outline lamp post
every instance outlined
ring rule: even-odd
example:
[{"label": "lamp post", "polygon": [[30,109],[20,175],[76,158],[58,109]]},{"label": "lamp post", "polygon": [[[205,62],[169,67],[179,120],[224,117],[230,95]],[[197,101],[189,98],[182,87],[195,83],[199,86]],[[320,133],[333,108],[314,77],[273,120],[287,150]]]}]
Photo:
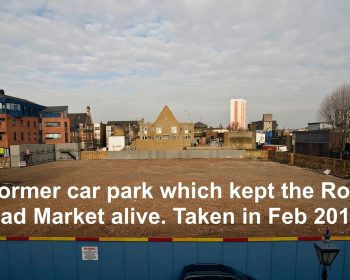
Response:
[{"label": "lamp post", "polygon": [[322,267],[322,280],[327,280],[328,275],[327,270],[331,265],[340,251],[340,249],[331,242],[330,237],[330,233],[328,229],[326,231],[325,238],[323,241],[315,242],[314,244],[317,255],[319,259],[320,264]]}]

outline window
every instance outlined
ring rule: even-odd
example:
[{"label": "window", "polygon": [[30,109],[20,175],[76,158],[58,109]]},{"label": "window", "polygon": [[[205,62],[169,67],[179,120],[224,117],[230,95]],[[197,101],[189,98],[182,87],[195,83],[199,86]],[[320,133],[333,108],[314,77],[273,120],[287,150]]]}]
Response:
[{"label": "window", "polygon": [[162,134],[162,128],[161,127],[157,127],[156,130],[156,134]]},{"label": "window", "polygon": [[46,127],[60,127],[60,122],[45,122],[44,125]]},{"label": "window", "polygon": [[2,133],[0,133],[0,142],[2,139]]},{"label": "window", "polygon": [[27,127],[30,127],[30,121],[27,121]]},{"label": "window", "polygon": [[16,119],[12,119],[12,125],[15,126],[16,126]]},{"label": "window", "polygon": [[24,141],[24,132],[21,132],[21,140]]},{"label": "window", "polygon": [[143,134],[147,134],[147,127],[141,127],[141,133]]},{"label": "window", "polygon": [[15,132],[14,131],[13,136],[14,141],[18,140],[17,139],[17,133]]},{"label": "window", "polygon": [[7,103],[6,104],[6,109],[9,110],[15,110],[19,111],[21,110],[21,106],[19,104]]},{"label": "window", "polygon": [[48,139],[59,139],[61,138],[61,134],[59,133],[46,133],[45,138]]},{"label": "window", "polygon": [[23,127],[24,121],[22,120],[19,122],[21,123],[21,127]]},{"label": "window", "polygon": [[175,126],[171,127],[171,133],[172,133],[176,134],[177,132],[177,128],[178,127]]},{"label": "window", "polygon": [[100,129],[100,127],[95,127],[95,131],[99,131]]},{"label": "window", "polygon": [[32,140],[31,139],[31,135],[32,134],[28,133],[28,141]]},{"label": "window", "polygon": [[36,121],[34,121],[33,124],[34,127],[36,127]]},{"label": "window", "polygon": [[37,133],[34,133],[34,141],[37,141]]}]

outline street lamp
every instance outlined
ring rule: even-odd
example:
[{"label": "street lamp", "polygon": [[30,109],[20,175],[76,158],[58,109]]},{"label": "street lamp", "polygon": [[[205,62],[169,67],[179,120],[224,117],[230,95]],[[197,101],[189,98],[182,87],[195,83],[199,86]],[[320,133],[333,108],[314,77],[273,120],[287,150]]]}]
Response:
[{"label": "street lamp", "polygon": [[322,241],[316,242],[314,243],[315,249],[319,259],[320,265],[322,265],[322,280],[327,280],[328,275],[327,272],[327,268],[330,267],[333,262],[338,254],[340,250],[340,249],[331,242],[330,237],[330,233],[328,229],[326,230],[325,239]]}]

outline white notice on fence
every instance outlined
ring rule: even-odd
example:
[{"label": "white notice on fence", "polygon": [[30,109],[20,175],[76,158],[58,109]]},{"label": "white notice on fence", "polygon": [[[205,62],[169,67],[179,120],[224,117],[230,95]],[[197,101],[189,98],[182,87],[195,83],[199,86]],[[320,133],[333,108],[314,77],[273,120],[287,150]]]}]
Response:
[{"label": "white notice on fence", "polygon": [[82,247],[82,260],[91,261],[97,261],[98,259],[98,247],[94,246],[90,246],[86,247]]}]

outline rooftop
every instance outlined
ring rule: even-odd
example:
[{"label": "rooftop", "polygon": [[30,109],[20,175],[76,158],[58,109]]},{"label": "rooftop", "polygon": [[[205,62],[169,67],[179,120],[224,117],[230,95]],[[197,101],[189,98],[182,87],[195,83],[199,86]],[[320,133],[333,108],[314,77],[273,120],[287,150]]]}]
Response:
[{"label": "rooftop", "polygon": [[31,104],[40,106],[45,108],[46,107],[37,103],[35,103],[31,101],[24,99],[8,95],[7,96],[3,90],[0,90],[0,100],[6,99],[10,99],[14,101],[29,103]]},{"label": "rooftop", "polygon": [[43,110],[43,112],[50,113],[55,113],[64,112],[68,110],[68,106],[50,106]]},{"label": "rooftop", "polygon": [[86,123],[87,117],[87,113],[71,113],[73,114],[68,114],[68,118],[69,116],[71,126],[79,126],[80,123]]},{"label": "rooftop", "polygon": [[201,122],[198,122],[194,124],[194,128],[207,128],[209,127],[205,124]]}]

